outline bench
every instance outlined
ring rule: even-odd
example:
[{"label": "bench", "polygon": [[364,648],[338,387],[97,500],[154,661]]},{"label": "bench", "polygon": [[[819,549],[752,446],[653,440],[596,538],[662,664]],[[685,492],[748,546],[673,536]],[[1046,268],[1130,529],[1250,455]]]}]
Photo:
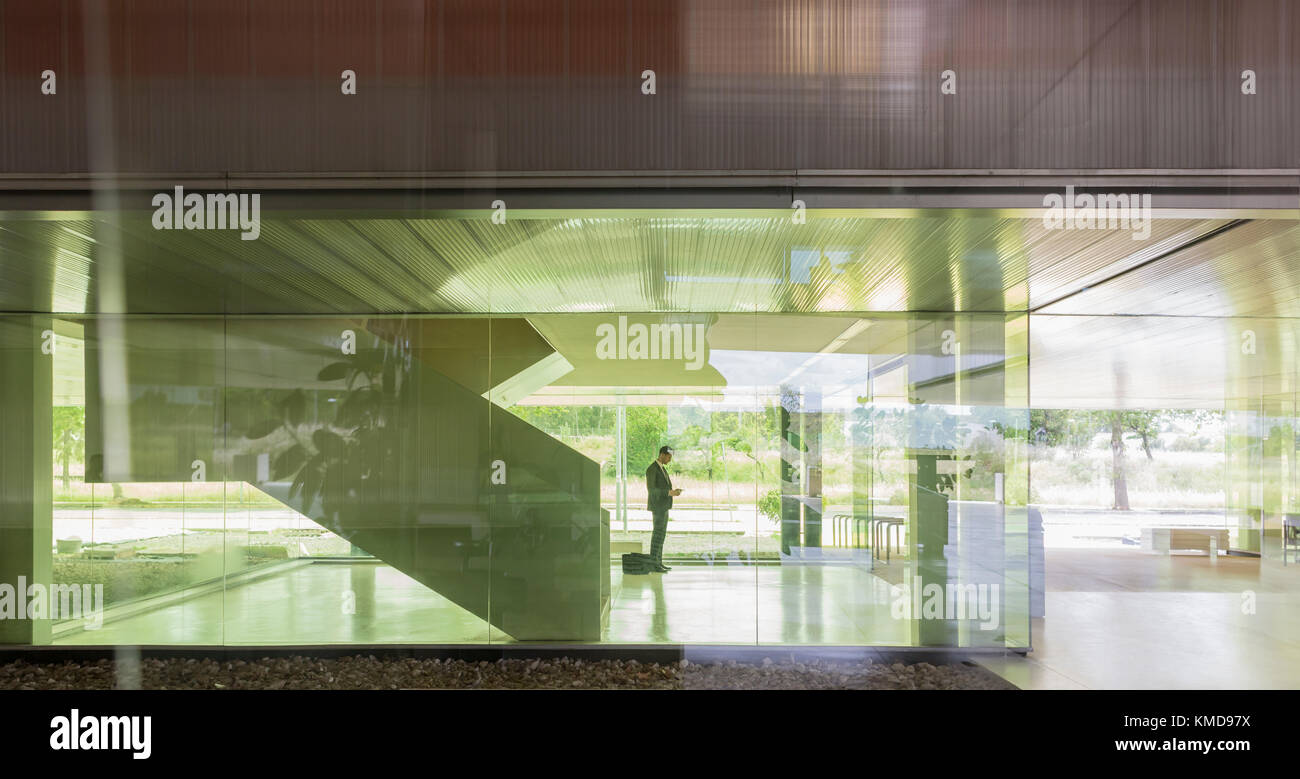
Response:
[{"label": "bench", "polygon": [[1216,558],[1220,550],[1226,551],[1229,543],[1227,529],[1203,527],[1172,527],[1168,528],[1143,528],[1141,532],[1141,546],[1144,552],[1159,554],[1168,554],[1174,550],[1185,551],[1204,551],[1210,554],[1212,559]]}]

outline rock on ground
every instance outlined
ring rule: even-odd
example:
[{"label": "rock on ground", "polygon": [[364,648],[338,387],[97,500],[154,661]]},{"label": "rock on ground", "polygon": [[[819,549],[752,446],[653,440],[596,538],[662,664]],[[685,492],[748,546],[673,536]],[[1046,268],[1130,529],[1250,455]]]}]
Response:
[{"label": "rock on ground", "polygon": [[[141,659],[138,678],[143,689],[301,689],[322,690],[367,689],[814,689],[897,690],[1008,689],[1012,686],[981,667],[957,663],[949,665],[855,662],[781,662],[697,664],[684,661],[673,664],[641,663],[634,660],[506,659],[497,662],[408,658],[382,659],[371,656],[351,656],[327,659],[297,656],[254,660],[173,659]],[[117,686],[116,660],[35,664],[20,660],[0,666],[0,689],[111,689]]]}]

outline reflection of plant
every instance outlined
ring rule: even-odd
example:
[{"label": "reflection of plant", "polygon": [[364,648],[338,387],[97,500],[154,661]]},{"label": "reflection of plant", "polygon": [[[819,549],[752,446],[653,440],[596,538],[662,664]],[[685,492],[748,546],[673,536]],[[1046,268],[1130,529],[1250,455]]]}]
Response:
[{"label": "reflection of plant", "polygon": [[856,401],[864,407],[854,410],[852,425],[856,439],[872,441],[872,446],[881,449],[894,447],[931,453],[939,462],[954,461],[969,465],[954,472],[937,474],[935,487],[938,491],[951,494],[955,492],[959,480],[973,478],[976,464],[972,455],[958,450],[970,450],[974,442],[964,439],[968,430],[958,425],[958,418],[941,405],[931,405],[919,398],[910,398],[908,407],[902,408],[873,405],[869,397],[858,397]]},{"label": "reflection of plant", "polygon": [[[938,462],[969,462],[973,458],[968,454],[958,454],[958,418],[942,406],[927,405],[924,400],[911,399],[910,420],[910,436],[913,448],[947,453],[935,455]],[[952,495],[956,492],[958,480],[972,478],[974,466],[951,473],[937,473],[935,490]]]},{"label": "reflection of plant", "polygon": [[319,497],[323,519],[333,520],[334,529],[339,529],[338,515],[352,505],[367,482],[381,472],[394,454],[392,435],[393,411],[401,391],[404,373],[399,368],[407,359],[397,346],[386,345],[381,349],[365,351],[346,361],[329,364],[319,371],[317,378],[321,382],[344,381],[346,389],[335,400],[336,413],[332,423],[316,427],[306,439],[299,432],[307,421],[307,395],[301,389],[293,391],[277,405],[278,416],[253,426],[245,436],[251,439],[264,438],[283,428],[294,441],[292,446],[278,454],[271,463],[272,477],[277,480],[292,479],[288,498],[300,497],[303,512],[308,513]]},{"label": "reflection of plant", "polygon": [[782,495],[780,489],[772,489],[765,493],[759,500],[757,506],[759,513],[773,522],[779,522],[781,518],[782,506]]},{"label": "reflection of plant", "polygon": [[[937,473],[937,482],[936,489],[940,492],[951,494],[955,493],[958,479],[970,479],[975,471],[974,467],[970,467],[952,474]],[[972,461],[971,455],[940,455],[938,461]]]}]

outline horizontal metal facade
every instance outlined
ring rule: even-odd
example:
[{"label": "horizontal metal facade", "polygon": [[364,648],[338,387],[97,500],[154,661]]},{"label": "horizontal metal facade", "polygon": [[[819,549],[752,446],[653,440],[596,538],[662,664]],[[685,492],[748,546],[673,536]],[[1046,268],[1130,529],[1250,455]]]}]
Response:
[{"label": "horizontal metal facade", "polygon": [[[606,171],[1102,169],[1256,169],[1296,167],[1297,10],[1284,0],[1199,1],[1189,0],[984,0],[973,2],[893,0],[615,0],[243,0],[5,0],[0,7],[0,173]],[[357,72],[357,95],[340,93],[342,70]],[[655,70],[658,94],[642,95],[641,72]],[[1242,70],[1255,71],[1257,95],[1242,95]],[[57,94],[42,95],[42,71],[57,73]],[[956,72],[956,95],[941,95],[942,72]]]}]

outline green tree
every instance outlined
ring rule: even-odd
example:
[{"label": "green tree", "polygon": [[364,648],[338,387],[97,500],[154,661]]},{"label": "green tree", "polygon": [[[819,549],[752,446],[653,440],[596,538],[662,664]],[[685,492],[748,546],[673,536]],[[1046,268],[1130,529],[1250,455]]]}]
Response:
[{"label": "green tree", "polygon": [[1098,433],[1109,434],[1111,455],[1111,476],[1113,495],[1112,508],[1116,510],[1130,510],[1127,482],[1126,439],[1136,439],[1149,460],[1153,460],[1153,445],[1159,432],[1163,412],[1132,410],[1116,410],[1094,411],[1034,409],[1030,415],[1031,438],[1037,443],[1052,446],[1065,445],[1077,453]]},{"label": "green tree", "polygon": [[680,445],[696,450],[701,454],[704,471],[703,476],[712,483],[721,469],[721,479],[729,504],[731,499],[730,482],[727,472],[726,457],[728,450],[740,452],[755,462],[761,479],[762,473],[761,464],[753,454],[752,444],[743,437],[739,428],[739,415],[735,413],[721,412],[711,415],[711,431],[699,425],[690,425],[680,435]]},{"label": "green tree", "polygon": [[554,436],[569,434],[574,426],[573,414],[570,407],[562,406],[514,406],[509,410],[523,420],[536,427]]},{"label": "green tree", "polygon": [[629,475],[641,474],[656,456],[660,447],[667,444],[667,408],[652,406],[628,406],[626,413],[627,437],[627,471]]},{"label": "green tree", "polygon": [[70,489],[70,466],[73,462],[82,463],[85,455],[85,408],[78,406],[60,406],[54,408],[53,419],[53,445],[55,460],[60,464],[62,488],[65,492]]},{"label": "green tree", "polygon": [[1104,412],[1080,410],[1032,409],[1029,415],[1030,440],[1036,443],[1055,447],[1064,446],[1070,453],[1072,457],[1076,457],[1089,446],[1095,436],[1107,423],[1103,416]]},{"label": "green tree", "polygon": [[1126,434],[1135,435],[1140,441],[1142,449],[1150,461],[1154,458],[1150,447],[1158,432],[1158,412],[1146,411],[1125,411],[1114,410],[1105,412],[1102,416],[1109,430],[1112,455],[1112,478],[1114,497],[1112,509],[1121,510],[1130,510],[1128,497],[1124,439]]}]

